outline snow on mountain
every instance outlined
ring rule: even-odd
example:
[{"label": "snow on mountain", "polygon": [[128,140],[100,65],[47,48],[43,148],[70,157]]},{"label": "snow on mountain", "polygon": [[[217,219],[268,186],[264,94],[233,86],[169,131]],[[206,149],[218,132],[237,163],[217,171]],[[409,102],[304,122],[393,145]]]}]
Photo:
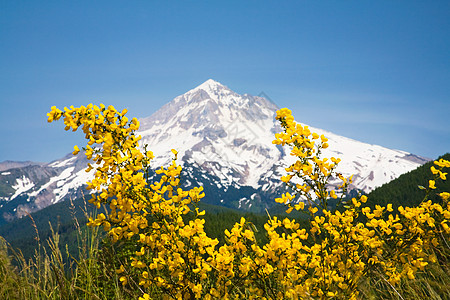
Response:
[{"label": "snow on mountain", "polygon": [[[293,162],[295,158],[284,154],[290,151],[273,145],[274,133],[279,132],[281,129],[274,117],[278,108],[275,104],[264,98],[245,94],[239,95],[216,81],[210,79],[199,86],[176,98],[149,117],[141,120],[141,133],[144,143],[148,144],[156,156],[155,165],[162,165],[170,161],[170,149],[175,147],[184,161],[192,161],[220,178],[225,185],[235,184],[251,186],[255,188],[269,189],[270,185],[263,185],[275,180],[279,186],[279,178],[284,172],[284,168]],[[330,147],[322,152],[325,157],[338,156],[342,161],[338,170],[346,176],[354,175],[354,187],[369,192],[375,188],[426,162],[427,160],[402,151],[388,149],[380,146],[367,144],[337,135],[318,128],[310,127],[311,131],[323,134],[328,138]]]},{"label": "snow on mountain", "polygon": [[34,186],[34,183],[30,181],[31,180],[23,175],[22,176],[22,177],[16,179],[16,184],[11,187],[15,190],[15,191],[13,195],[8,199],[11,200],[12,200],[21,194],[29,190],[30,189]]},{"label": "snow on mountain", "polygon": [[[238,94],[216,81],[210,79],[197,87],[175,98],[149,117],[140,119],[142,140],[155,155],[153,166],[157,168],[170,162],[173,156],[170,151],[172,148],[178,151],[179,163],[185,167],[185,186],[191,186],[201,184],[214,190],[209,197],[210,201],[217,204],[244,209],[262,209],[270,204],[264,202],[264,198],[273,199],[274,193],[279,193],[283,186],[279,179],[285,172],[284,168],[290,165],[295,159],[288,154],[290,150],[271,144],[275,133],[281,129],[274,117],[278,107],[272,102],[262,97]],[[0,208],[8,207],[8,215],[13,209],[19,217],[21,211],[34,211],[69,197],[79,196],[84,183],[93,177],[93,172],[84,172],[87,161],[82,154],[75,157],[69,154],[64,158],[45,165],[21,164],[19,168],[4,170],[0,175]],[[335,156],[342,159],[338,170],[346,177],[355,173],[353,187],[367,192],[424,163],[428,160],[403,151],[387,149],[383,147],[364,143],[337,135],[318,128],[310,127],[310,131],[323,134],[328,138],[330,147],[322,153],[327,157]]]},{"label": "snow on mountain", "polygon": [[277,109],[276,105],[264,98],[237,94],[221,84],[210,79],[201,85],[176,98],[149,117],[141,120],[141,128],[142,142],[148,145],[155,155],[154,165],[164,165],[171,159],[170,150],[175,147],[183,161],[192,161],[222,179],[222,184],[227,185],[235,183],[257,187],[261,174],[271,168],[273,163],[281,158],[281,152],[271,144],[277,126],[274,120],[274,113]]},{"label": "snow on mountain", "polygon": [[353,185],[350,187],[368,192],[396,178],[401,175],[414,169],[430,160],[402,151],[389,149],[381,146],[364,143],[337,135],[318,128],[310,127],[311,132],[325,135],[328,139],[329,148],[322,150],[323,157],[334,157],[342,159],[337,170],[347,177],[353,175]]},{"label": "snow on mountain", "polygon": [[85,171],[87,160],[82,156],[74,157],[70,154],[63,158],[54,162],[47,164],[31,164],[18,168],[13,168],[0,173],[0,216],[4,219],[8,221],[16,217],[21,217],[28,212],[33,212],[39,210],[69,197],[75,198],[81,196],[83,186],[87,180],[93,178],[93,172],[87,173]]}]

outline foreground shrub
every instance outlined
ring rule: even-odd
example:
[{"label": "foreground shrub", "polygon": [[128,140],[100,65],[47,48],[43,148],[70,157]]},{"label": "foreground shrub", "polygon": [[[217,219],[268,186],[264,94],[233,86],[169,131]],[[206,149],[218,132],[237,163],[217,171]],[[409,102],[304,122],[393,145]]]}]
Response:
[{"label": "foreground shrub", "polygon": [[[253,225],[243,218],[229,230],[225,230],[226,243],[218,248],[218,241],[207,236],[204,230],[204,221],[198,217],[204,214],[195,205],[204,195],[201,187],[185,191],[179,187],[181,167],[176,163],[177,152],[173,149],[174,159],[170,165],[156,170],[161,179],[152,182],[149,177],[153,153],[138,145],[140,138],[135,132],[140,127],[137,119],[128,120],[126,110],[119,112],[114,107],[96,106],[91,104],[86,107],[58,109],[54,106],[49,114],[49,122],[63,118],[67,130],[82,128],[88,142],[83,150],[90,161],[87,171],[95,169],[95,178],[87,184],[94,193],[90,202],[99,207],[104,204],[110,208],[109,212],[90,219],[89,226],[102,226],[113,242],[126,241],[133,247],[122,254],[117,270],[122,285],[140,292],[140,299],[160,298],[193,299],[257,299],[355,299],[364,285],[386,286],[398,296],[402,297],[398,291],[403,279],[412,279],[429,265],[438,263],[448,254],[450,193],[440,193],[442,203],[432,203],[427,197],[435,188],[436,181],[447,179],[443,169],[450,167],[450,162],[445,160],[436,161],[431,170],[434,177],[427,184],[425,200],[416,208],[400,207],[396,213],[391,206],[376,206],[374,210],[364,206],[367,196],[361,196],[346,200],[345,195],[352,178],[345,178],[335,170],[340,159],[321,157],[322,150],[328,147],[326,137],[311,133],[308,127],[297,124],[288,109],[281,109],[276,113],[284,132],[276,134],[274,143],[288,147],[297,161],[286,169],[287,175],[280,178],[294,191],[274,200],[286,204],[288,213],[295,209],[309,215],[309,229],[301,228],[294,219],[271,217],[265,225],[268,241],[264,246],[256,242]],[[331,190],[328,181],[340,179],[342,183],[339,190]],[[338,207],[329,209],[328,201],[331,197],[338,200]],[[184,215],[192,215],[189,223],[183,220]],[[77,155],[80,150],[76,145],[73,154]]]}]

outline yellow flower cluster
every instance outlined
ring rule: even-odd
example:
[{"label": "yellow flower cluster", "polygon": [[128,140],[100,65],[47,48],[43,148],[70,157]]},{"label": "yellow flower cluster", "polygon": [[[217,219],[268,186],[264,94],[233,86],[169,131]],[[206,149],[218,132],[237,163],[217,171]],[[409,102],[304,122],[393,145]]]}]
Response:
[{"label": "yellow flower cluster", "polygon": [[[198,283],[206,278],[206,274],[211,271],[211,265],[203,258],[207,255],[211,256],[218,241],[208,238],[203,229],[204,220],[197,218],[186,225],[182,217],[191,211],[190,205],[199,201],[204,195],[201,187],[185,191],[178,187],[181,168],[174,160],[170,166],[156,170],[160,181],[148,182],[150,165],[153,155],[151,151],[140,152],[138,145],[141,136],[136,136],[135,132],[139,127],[139,122],[134,117],[131,121],[125,116],[126,110],[119,112],[113,107],[97,106],[91,104],[86,107],[74,108],[65,108],[63,112],[54,106],[48,116],[49,122],[63,118],[67,130],[71,128],[75,131],[81,126],[88,142],[84,150],[88,159],[93,160],[94,164],[89,164],[87,171],[95,168],[95,178],[87,183],[89,189],[95,192],[90,202],[99,207],[102,203],[108,205],[109,211],[108,215],[101,213],[94,219],[90,219],[88,225],[95,226],[103,226],[114,241],[125,239],[134,239],[138,250],[129,257],[129,265],[120,267],[117,271],[121,275],[120,280],[124,285],[129,284],[131,277],[141,287],[150,289],[156,286],[163,293],[181,299],[187,293],[199,298],[202,293],[202,286]],[[204,214],[195,209],[195,217]],[[76,146],[75,155],[80,151]]]},{"label": "yellow flower cluster", "polygon": [[[225,230],[226,243],[218,248],[218,241],[207,236],[204,230],[205,221],[199,218],[202,214],[195,205],[204,195],[201,187],[185,191],[179,187],[181,167],[176,163],[177,151],[172,151],[175,157],[170,165],[156,170],[159,180],[150,181],[150,165],[153,155],[150,151],[141,152],[135,132],[139,127],[137,119],[127,120],[126,111],[118,112],[112,107],[88,105],[84,107],[59,110],[53,106],[48,116],[49,122],[63,118],[67,130],[82,127],[89,144],[83,149],[87,158],[94,161],[87,170],[95,169],[95,177],[87,186],[95,192],[91,202],[98,206],[108,204],[108,212],[88,221],[90,226],[103,226],[113,241],[130,240],[137,246],[117,270],[122,284],[142,289],[142,300],[154,298],[195,299],[356,299],[359,285],[364,279],[377,278],[395,286],[403,278],[414,278],[416,273],[436,260],[435,251],[449,240],[450,232],[450,193],[440,192],[442,203],[433,203],[426,198],[417,208],[399,207],[397,212],[390,204],[385,207],[376,205],[374,209],[364,206],[368,198],[363,195],[347,200],[344,195],[352,178],[345,178],[335,171],[339,158],[321,158],[321,150],[328,147],[326,138],[310,132],[307,126],[297,124],[288,109],[278,110],[277,117],[283,128],[283,133],[277,133],[274,143],[289,147],[297,161],[286,169],[288,174],[281,179],[294,191],[283,195],[275,201],[288,205],[288,213],[294,209],[305,212],[309,217],[309,228],[302,228],[294,219],[270,217],[264,227],[269,241],[263,245],[256,240],[254,226],[243,218],[229,230]],[[430,180],[427,195],[434,189],[437,181],[447,179],[443,169],[450,167],[450,162],[439,159],[431,169],[434,178]],[[328,180],[339,177],[342,181],[339,203],[345,206],[330,211],[327,201],[331,198],[338,199],[337,192],[328,188]],[[188,223],[184,217],[191,213],[192,219]],[[74,147],[74,155],[81,149]]]},{"label": "yellow flower cluster", "polygon": [[[292,195],[289,193],[283,194],[281,198],[274,199],[276,202],[287,204],[289,208],[286,212],[290,213],[293,209],[302,210],[303,208],[298,205],[291,205],[292,199],[297,198],[307,201],[312,210],[314,201],[324,209],[328,206],[327,202],[330,197],[336,199],[339,197],[334,190],[327,190],[327,182],[332,178],[340,178],[343,182],[341,186],[343,189],[339,202],[341,202],[347,190],[348,185],[351,183],[351,178],[347,179],[335,171],[340,159],[333,157],[320,159],[322,149],[328,148],[328,139],[323,135],[320,136],[316,133],[312,133],[308,127],[295,122],[290,110],[285,107],[277,111],[276,119],[280,121],[283,132],[275,134],[275,139],[272,143],[283,146],[288,145],[291,149],[291,155],[297,158],[297,161],[286,169],[288,174],[280,179],[296,192]],[[317,203],[317,199],[322,200]]]},{"label": "yellow flower cluster", "polygon": [[[344,295],[351,298],[357,294],[356,288],[362,277],[371,274],[383,274],[391,284],[397,284],[402,277],[414,278],[414,274],[436,259],[433,250],[440,242],[445,244],[450,232],[448,224],[450,214],[449,193],[445,192],[439,194],[444,202],[443,205],[426,201],[428,194],[436,188],[435,184],[438,179],[446,180],[446,174],[442,169],[450,167],[450,162],[442,159],[430,168],[434,178],[430,180],[426,198],[418,207],[410,208],[398,207],[398,214],[394,214],[391,203],[384,207],[376,205],[374,210],[362,206],[368,200],[365,195],[343,202],[346,209],[342,212],[338,210],[329,212],[327,202],[329,198],[337,198],[336,191],[327,192],[326,187],[330,177],[338,177],[343,181],[340,201],[352,179],[344,178],[341,174],[333,172],[340,161],[334,157],[330,159],[333,164],[327,164],[327,158],[319,159],[320,151],[327,140],[323,136],[316,146],[314,142],[319,136],[294,121],[290,110],[285,108],[278,111],[276,118],[280,121],[284,132],[276,134],[275,144],[288,145],[292,149],[291,154],[299,159],[285,170],[289,173],[281,178],[294,192],[285,194],[275,201],[289,205],[288,213],[294,209],[303,210],[305,206],[303,201],[307,201],[309,208],[307,212],[311,219],[311,237],[315,244],[310,248],[319,250],[319,255],[310,257],[321,268],[313,270],[308,270],[308,274],[316,274],[321,276],[309,278],[311,283],[318,279],[310,290],[312,296],[335,295]],[[291,184],[294,178],[301,180],[303,184]],[[314,250],[307,255],[315,254]],[[307,270],[307,266],[302,267]]]}]

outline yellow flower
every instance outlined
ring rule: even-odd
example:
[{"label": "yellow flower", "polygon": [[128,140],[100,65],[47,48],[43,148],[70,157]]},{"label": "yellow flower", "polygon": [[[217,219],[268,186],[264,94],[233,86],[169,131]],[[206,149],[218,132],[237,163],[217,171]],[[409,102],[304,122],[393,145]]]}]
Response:
[{"label": "yellow flower", "polygon": [[357,207],[361,206],[361,202],[359,202],[355,199],[357,198],[352,198],[351,200],[353,205],[356,207]]},{"label": "yellow flower", "polygon": [[205,215],[205,211],[203,210],[204,211],[199,211],[199,208],[197,207],[196,206],[195,211],[197,216],[200,216]]},{"label": "yellow flower", "polygon": [[154,157],[154,155],[152,151],[148,151],[147,150],[146,155],[149,159],[153,159]]},{"label": "yellow flower", "polygon": [[145,254],[145,248],[143,247],[142,246],[140,251],[136,251],[135,253],[137,256],[141,256]]},{"label": "yellow flower", "polygon": [[287,116],[291,115],[291,110],[290,110],[286,108],[281,108],[281,109],[277,111],[277,115],[276,117],[277,119],[281,119]]},{"label": "yellow flower", "polygon": [[331,189],[330,195],[333,199],[337,199],[338,197],[333,189],[332,191]]},{"label": "yellow flower", "polygon": [[198,285],[194,285],[192,289],[193,291],[196,295],[197,296],[199,297],[201,293],[202,289],[202,285],[200,284],[196,284]]},{"label": "yellow flower", "polygon": [[149,295],[150,294],[144,293],[144,295],[143,296],[138,298],[140,300],[150,300],[151,299]]},{"label": "yellow flower", "polygon": [[366,195],[362,195],[360,199],[360,200],[362,203],[366,203],[368,198],[367,197]]},{"label": "yellow flower", "polygon": [[72,153],[73,155],[77,155],[80,151],[79,147],[76,145],[74,147],[74,151]]},{"label": "yellow flower", "polygon": [[434,189],[436,189],[435,185],[435,181],[433,180],[429,180],[429,188]]},{"label": "yellow flower", "polygon": [[317,207],[313,207],[311,206],[308,208],[311,213],[313,214],[317,213],[318,209]]},{"label": "yellow flower", "polygon": [[387,204],[387,210],[388,212],[392,212],[393,211],[392,204],[388,203],[390,204]]},{"label": "yellow flower", "polygon": [[300,202],[294,206],[296,210],[303,210],[305,206],[305,203],[304,202]]},{"label": "yellow flower", "polygon": [[440,167],[442,168],[445,167],[449,168],[450,166],[450,161],[444,160],[445,159],[441,159],[438,161],[434,161],[434,165],[435,164]]},{"label": "yellow flower", "polygon": [[126,285],[128,281],[126,277],[125,276],[121,276],[123,277],[120,277],[119,281],[123,284],[121,285]]},{"label": "yellow flower", "polygon": [[437,174],[439,171],[433,166],[432,165],[430,169],[432,173],[433,174]]},{"label": "yellow flower", "polygon": [[283,176],[281,177],[281,181],[285,182],[286,183],[287,183],[291,180],[292,176],[293,175],[285,175],[287,176]]},{"label": "yellow flower", "polygon": [[123,265],[121,265],[119,269],[116,270],[116,273],[119,274],[123,273],[125,270]]},{"label": "yellow flower", "polygon": [[443,192],[438,195],[444,200],[444,201],[449,199],[450,197],[450,193],[446,192]]}]

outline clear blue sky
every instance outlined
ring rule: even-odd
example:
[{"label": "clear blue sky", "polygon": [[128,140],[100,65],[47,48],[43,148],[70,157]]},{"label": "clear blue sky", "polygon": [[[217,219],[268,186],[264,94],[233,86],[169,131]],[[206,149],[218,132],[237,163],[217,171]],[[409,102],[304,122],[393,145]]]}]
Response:
[{"label": "clear blue sky", "polygon": [[115,1],[0,1],[0,146],[0,160],[50,161],[71,152],[74,144],[82,144],[82,134],[65,133],[63,123],[47,124],[45,115],[52,105],[60,107],[102,102],[129,109],[129,116],[148,117],[165,103],[210,78],[217,80],[239,93],[259,94],[262,90],[281,107],[289,107],[298,121],[362,141],[433,158],[450,151],[450,1]]}]

